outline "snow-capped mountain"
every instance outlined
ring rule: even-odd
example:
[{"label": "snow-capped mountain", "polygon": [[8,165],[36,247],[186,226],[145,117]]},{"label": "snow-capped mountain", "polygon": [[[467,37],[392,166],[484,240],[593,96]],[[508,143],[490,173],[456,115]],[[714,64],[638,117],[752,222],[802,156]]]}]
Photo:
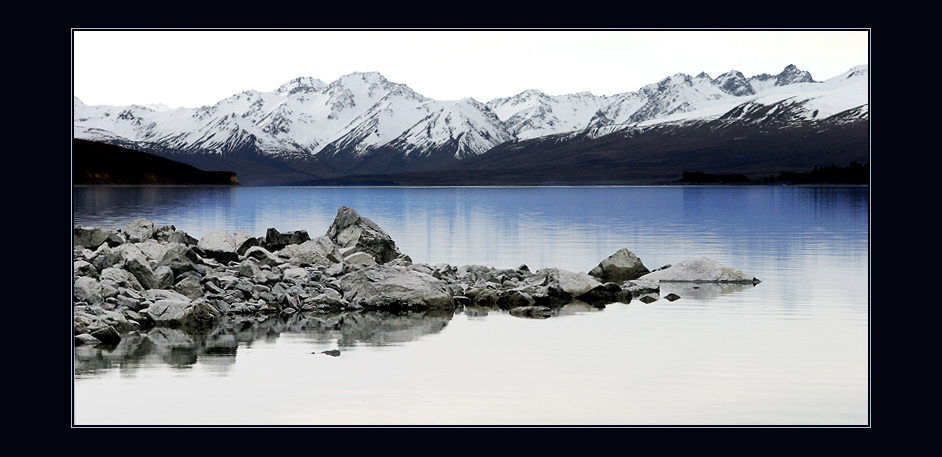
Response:
[{"label": "snow-capped mountain", "polygon": [[[513,96],[482,103],[471,98],[448,101],[432,100],[375,72],[354,72],[328,84],[312,77],[298,77],[269,92],[243,91],[207,107],[170,109],[158,106],[86,106],[76,96],[73,108],[73,137],[150,152],[205,168],[219,167],[252,168],[252,163],[264,163],[276,169],[294,169],[291,180],[305,175],[310,179],[355,174],[375,174],[428,170],[481,155],[501,144],[563,134],[585,134],[593,137],[657,126],[703,120],[737,123],[776,120],[782,125],[833,118],[847,121],[868,117],[868,67],[860,66],[822,82],[815,82],[809,73],[790,65],[778,74],[747,77],[734,70],[713,78],[704,73],[694,76],[676,74],[632,92],[598,97],[587,92],[554,96],[532,89]],[[271,175],[269,181],[285,180]]]}]

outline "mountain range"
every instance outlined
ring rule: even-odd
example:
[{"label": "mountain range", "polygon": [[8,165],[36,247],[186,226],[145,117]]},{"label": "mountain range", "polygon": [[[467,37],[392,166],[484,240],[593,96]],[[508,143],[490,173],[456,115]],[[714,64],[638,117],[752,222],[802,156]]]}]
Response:
[{"label": "mountain range", "polygon": [[602,96],[586,92],[553,96],[534,89],[483,103],[472,98],[444,101],[428,98],[375,72],[354,72],[329,83],[310,77],[294,78],[269,93],[249,89],[206,107],[169,109],[163,106],[90,106],[73,96],[73,137],[154,154],[202,169],[237,172],[239,182],[252,185],[356,183],[439,184],[578,184],[659,183],[679,178],[684,171],[759,175],[791,171],[806,171],[819,165],[869,162],[869,73],[865,64],[823,81],[815,81],[810,74],[791,64],[779,73],[747,77],[735,70],[717,76],[675,74],[631,92]]}]

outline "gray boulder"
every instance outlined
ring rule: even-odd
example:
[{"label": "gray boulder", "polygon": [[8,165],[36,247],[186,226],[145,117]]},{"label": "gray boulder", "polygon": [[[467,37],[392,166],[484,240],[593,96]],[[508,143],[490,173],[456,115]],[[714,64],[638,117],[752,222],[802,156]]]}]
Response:
[{"label": "gray boulder", "polygon": [[[503,292],[502,297],[519,291],[533,299],[535,305],[543,306],[558,307],[570,302],[576,297],[584,294],[602,285],[596,279],[584,273],[578,273],[556,268],[541,269],[519,281],[518,286]],[[513,300],[525,307],[526,304],[518,300]],[[512,280],[508,283],[514,284]],[[482,300],[481,305],[485,305]]]},{"label": "gray boulder", "polygon": [[636,298],[646,294],[659,294],[660,290],[659,282],[655,280],[641,279],[628,281],[623,284],[623,289],[634,297]]},{"label": "gray boulder", "polygon": [[141,242],[150,239],[154,236],[156,230],[153,223],[145,218],[138,218],[131,222],[123,231],[125,233],[128,242],[135,243]]},{"label": "gray boulder", "polygon": [[81,246],[92,250],[96,249],[107,241],[112,233],[102,229],[80,226],[75,226],[73,229],[73,244],[76,246]]},{"label": "gray boulder", "polygon": [[327,266],[342,262],[342,255],[339,250],[337,245],[327,236],[321,236],[316,238],[306,240],[300,243],[290,244],[281,249],[274,254],[285,259],[290,263],[298,265],[305,264]]},{"label": "gray boulder", "polygon": [[194,246],[198,244],[198,240],[194,238],[185,232],[177,230],[173,232],[168,235],[165,241],[169,243],[180,243],[189,246]]},{"label": "gray boulder", "polygon": [[663,269],[658,270],[645,275],[641,279],[664,282],[693,282],[716,283],[740,283],[755,284],[761,282],[753,276],[722,264],[706,257],[700,257],[694,259],[686,260]]},{"label": "gray boulder", "polygon": [[363,252],[355,252],[344,258],[344,264],[356,268],[368,266],[377,264],[373,257],[367,253]]},{"label": "gray boulder", "polygon": [[173,272],[171,268],[167,266],[159,266],[153,270],[154,277],[156,283],[155,288],[162,289],[167,289],[172,287],[174,283],[175,278]]},{"label": "gray boulder", "polygon": [[578,296],[576,298],[581,301],[595,306],[618,302],[625,303],[629,303],[632,297],[630,292],[622,289],[618,284],[611,282],[606,283],[594,288],[589,291]]},{"label": "gray boulder", "polygon": [[177,232],[176,228],[172,225],[164,225],[155,227],[153,238],[158,241],[165,243],[169,242],[169,238],[173,233]]},{"label": "gray boulder", "polygon": [[117,257],[112,250],[107,244],[103,244],[97,248],[89,259],[92,264],[99,272],[114,265],[117,261]]},{"label": "gray boulder", "polygon": [[135,243],[135,245],[151,262],[158,262],[163,258],[170,245],[158,241],[154,239],[149,239],[142,242]]},{"label": "gray boulder", "polygon": [[120,343],[121,338],[118,331],[112,326],[107,326],[93,331],[89,334],[104,344],[113,345]]},{"label": "gray boulder", "polygon": [[478,307],[496,307],[500,296],[500,292],[494,289],[486,288],[476,291],[473,295],[472,300],[472,304]]},{"label": "gray boulder", "polygon": [[221,314],[217,309],[205,300],[189,301],[185,296],[183,300],[170,298],[157,300],[153,305],[141,311],[141,315],[147,315],[157,326],[180,327],[196,330],[203,330],[210,329],[214,326]]},{"label": "gray boulder", "polygon": [[235,270],[238,275],[242,277],[247,278],[255,282],[259,282],[263,283],[266,281],[266,277],[264,273],[258,265],[256,261],[246,258],[240,264]]},{"label": "gray boulder", "polygon": [[305,268],[299,267],[293,267],[286,269],[283,273],[283,280],[290,283],[301,284],[308,282],[310,274]]},{"label": "gray boulder", "polygon": [[239,230],[232,233],[232,239],[238,255],[240,255],[246,251],[249,247],[258,245],[258,239],[248,232]]},{"label": "gray boulder", "polygon": [[454,308],[454,299],[446,284],[430,275],[399,266],[376,265],[348,273],[341,278],[341,289],[344,299],[351,303],[355,303],[365,308],[400,309]]},{"label": "gray boulder", "polygon": [[536,305],[536,299],[526,292],[515,289],[503,294],[497,299],[497,307],[504,309],[512,309],[520,307],[528,307]]},{"label": "gray boulder", "polygon": [[223,263],[227,263],[231,260],[235,260],[239,258],[239,254],[235,251],[237,249],[235,237],[230,233],[223,230],[216,230],[218,231],[208,233],[203,236],[196,245],[206,256]]},{"label": "gray boulder", "polygon": [[170,242],[158,264],[160,266],[168,266],[173,272],[177,276],[190,272],[195,272],[204,275],[206,271],[202,264],[202,259],[191,246],[182,243],[174,242]]},{"label": "gray boulder", "polygon": [[87,276],[95,278],[99,277],[97,268],[92,264],[87,261],[83,260],[77,260],[73,262],[73,274],[77,276]]},{"label": "gray boulder", "polygon": [[340,249],[352,248],[356,251],[368,253],[379,264],[384,264],[405,256],[398,249],[390,236],[381,228],[371,220],[361,216],[353,209],[346,207],[340,207],[334,220],[328,230],[327,235]]},{"label": "gray boulder", "polygon": [[626,281],[636,279],[650,272],[638,257],[628,249],[622,248],[601,262],[596,267],[589,271],[589,275],[593,276],[602,282],[612,282],[620,284]]},{"label": "gray boulder", "polygon": [[123,268],[111,267],[101,270],[99,276],[102,281],[108,280],[115,284],[116,286],[136,291],[142,291],[144,288],[135,276]]},{"label": "gray boulder", "polygon": [[93,336],[89,333],[81,333],[74,336],[74,341],[76,346],[87,345],[96,345],[101,344],[101,341]]},{"label": "gray boulder", "polygon": [[114,250],[124,262],[124,269],[132,274],[145,289],[157,288],[159,284],[158,278],[156,277],[148,259],[135,244],[127,243],[121,245]]},{"label": "gray boulder", "polygon": [[258,265],[263,265],[271,267],[279,265],[284,262],[265,248],[260,246],[252,246],[244,253],[244,258],[253,260]]},{"label": "gray boulder", "polygon": [[562,291],[575,296],[581,295],[601,285],[599,281],[585,273],[579,273],[557,268],[546,268],[538,270],[524,281],[525,287],[530,287],[534,285],[555,287]]},{"label": "gray boulder", "polygon": [[311,239],[308,233],[304,230],[300,230],[282,233],[274,228],[268,228],[265,237],[260,240],[259,245],[273,252],[284,248],[289,245],[301,244]]},{"label": "gray boulder", "polygon": [[88,303],[91,304],[100,304],[103,300],[101,284],[96,279],[86,276],[81,276],[76,278],[73,284],[73,297],[75,301]]},{"label": "gray boulder", "polygon": [[194,275],[187,275],[178,281],[174,286],[174,290],[192,300],[196,299],[204,295],[204,291],[201,285],[198,277]]},{"label": "gray boulder", "polygon": [[205,234],[197,244],[198,248],[209,257],[224,264],[238,259],[239,255],[239,251],[243,244],[253,237],[246,232],[240,231],[233,233],[229,233],[225,231],[216,231]]}]

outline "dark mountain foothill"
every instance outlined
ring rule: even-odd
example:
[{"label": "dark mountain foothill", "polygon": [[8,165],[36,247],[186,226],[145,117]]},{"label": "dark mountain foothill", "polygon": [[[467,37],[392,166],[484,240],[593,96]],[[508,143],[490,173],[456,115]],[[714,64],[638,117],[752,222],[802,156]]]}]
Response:
[{"label": "dark mountain foothill", "polygon": [[236,173],[224,171],[206,171],[159,156],[118,146],[79,139],[73,139],[72,161],[73,175],[73,184],[78,185],[239,185]]},{"label": "dark mountain foothill", "polygon": [[[518,317],[543,318],[557,316],[564,307],[577,306],[600,309],[611,303],[627,304],[634,298],[657,301],[660,281],[711,283],[752,287],[759,282],[755,277],[704,258],[686,261],[649,272],[638,257],[626,249],[617,251],[587,274],[549,267],[532,271],[525,265],[509,269],[476,265],[460,266],[416,263],[402,253],[383,229],[351,208],[341,207],[326,234],[312,238],[304,231],[282,233],[273,228],[257,238],[246,232],[214,231],[197,240],[171,225],[158,226],[140,217],[121,230],[73,226],[73,316],[75,344],[116,344],[129,334],[163,328],[199,335],[209,335],[215,328],[243,318],[253,321],[311,318],[315,322],[338,318],[351,322],[375,319],[368,315],[379,312],[383,316],[434,315],[446,322],[457,312],[480,313],[495,309]],[[662,279],[648,280],[647,275],[657,275]]]}]

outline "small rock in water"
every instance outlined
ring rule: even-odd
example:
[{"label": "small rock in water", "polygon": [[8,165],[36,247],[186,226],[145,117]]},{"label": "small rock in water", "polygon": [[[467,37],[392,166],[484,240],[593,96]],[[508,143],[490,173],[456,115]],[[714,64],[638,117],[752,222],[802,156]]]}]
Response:
[{"label": "small rock in water", "polygon": [[339,357],[341,353],[341,351],[336,349],[335,350],[331,350],[323,351],[320,353],[325,354],[334,357]]}]

